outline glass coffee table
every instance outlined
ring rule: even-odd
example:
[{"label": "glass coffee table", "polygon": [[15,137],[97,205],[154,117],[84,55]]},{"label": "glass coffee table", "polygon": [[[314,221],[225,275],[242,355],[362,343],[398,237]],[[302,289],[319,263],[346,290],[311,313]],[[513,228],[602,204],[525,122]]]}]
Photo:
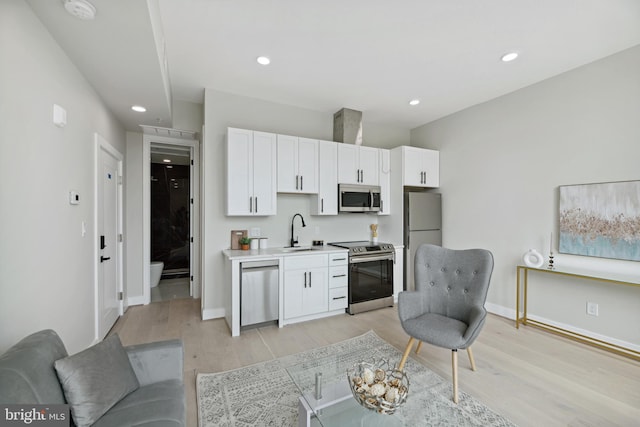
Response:
[{"label": "glass coffee table", "polygon": [[[367,427],[384,426],[400,426],[404,424],[394,415],[384,415],[362,407],[355,399],[350,389],[347,377],[347,369],[363,359],[361,353],[349,353],[338,356],[329,356],[300,363],[286,369],[301,394],[298,406],[298,427],[319,426],[325,427],[336,426],[344,427],[366,425]],[[397,412],[403,411],[400,407]]]}]

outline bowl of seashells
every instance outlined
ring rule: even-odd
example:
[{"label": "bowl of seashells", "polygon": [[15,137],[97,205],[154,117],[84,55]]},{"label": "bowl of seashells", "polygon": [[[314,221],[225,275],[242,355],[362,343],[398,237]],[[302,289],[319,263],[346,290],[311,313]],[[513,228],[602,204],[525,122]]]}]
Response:
[{"label": "bowl of seashells", "polygon": [[351,368],[347,370],[347,375],[352,393],[358,403],[366,408],[377,411],[382,414],[393,414],[399,407],[405,403],[408,395],[409,387],[409,381],[404,371],[397,370],[395,367],[391,367],[388,361],[383,359],[377,362],[360,362],[356,364]]}]

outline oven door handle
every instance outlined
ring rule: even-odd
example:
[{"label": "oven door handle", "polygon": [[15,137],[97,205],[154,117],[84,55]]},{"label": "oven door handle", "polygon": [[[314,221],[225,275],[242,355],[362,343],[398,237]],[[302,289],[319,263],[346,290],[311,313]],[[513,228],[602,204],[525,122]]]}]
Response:
[{"label": "oven door handle", "polygon": [[389,260],[394,260],[394,253],[388,253],[390,254],[378,255],[362,255],[354,256],[350,257],[349,262],[351,264],[376,261]]}]

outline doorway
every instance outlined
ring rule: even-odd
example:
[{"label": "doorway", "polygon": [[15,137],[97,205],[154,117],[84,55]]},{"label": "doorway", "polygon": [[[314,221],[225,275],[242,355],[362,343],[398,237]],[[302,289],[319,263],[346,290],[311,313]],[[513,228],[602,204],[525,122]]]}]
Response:
[{"label": "doorway", "polygon": [[163,301],[171,299],[200,298],[199,269],[199,203],[198,142],[195,138],[195,133],[170,129],[143,126],[143,209],[144,295],[146,303]]},{"label": "doorway", "polygon": [[150,238],[151,252],[151,302],[191,297],[190,280],[191,273],[190,269],[191,207],[191,148],[164,144],[154,144],[150,148],[151,159],[150,198],[151,234]]}]

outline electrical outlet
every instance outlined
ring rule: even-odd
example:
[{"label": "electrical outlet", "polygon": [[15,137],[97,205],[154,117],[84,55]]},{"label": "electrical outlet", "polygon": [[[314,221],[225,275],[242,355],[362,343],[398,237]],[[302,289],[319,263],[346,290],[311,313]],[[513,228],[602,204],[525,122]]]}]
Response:
[{"label": "electrical outlet", "polygon": [[260,237],[261,231],[262,230],[258,227],[252,227],[249,232],[249,237]]},{"label": "electrical outlet", "polygon": [[593,302],[587,302],[587,304],[586,311],[588,315],[597,316],[598,316],[598,304]]}]

